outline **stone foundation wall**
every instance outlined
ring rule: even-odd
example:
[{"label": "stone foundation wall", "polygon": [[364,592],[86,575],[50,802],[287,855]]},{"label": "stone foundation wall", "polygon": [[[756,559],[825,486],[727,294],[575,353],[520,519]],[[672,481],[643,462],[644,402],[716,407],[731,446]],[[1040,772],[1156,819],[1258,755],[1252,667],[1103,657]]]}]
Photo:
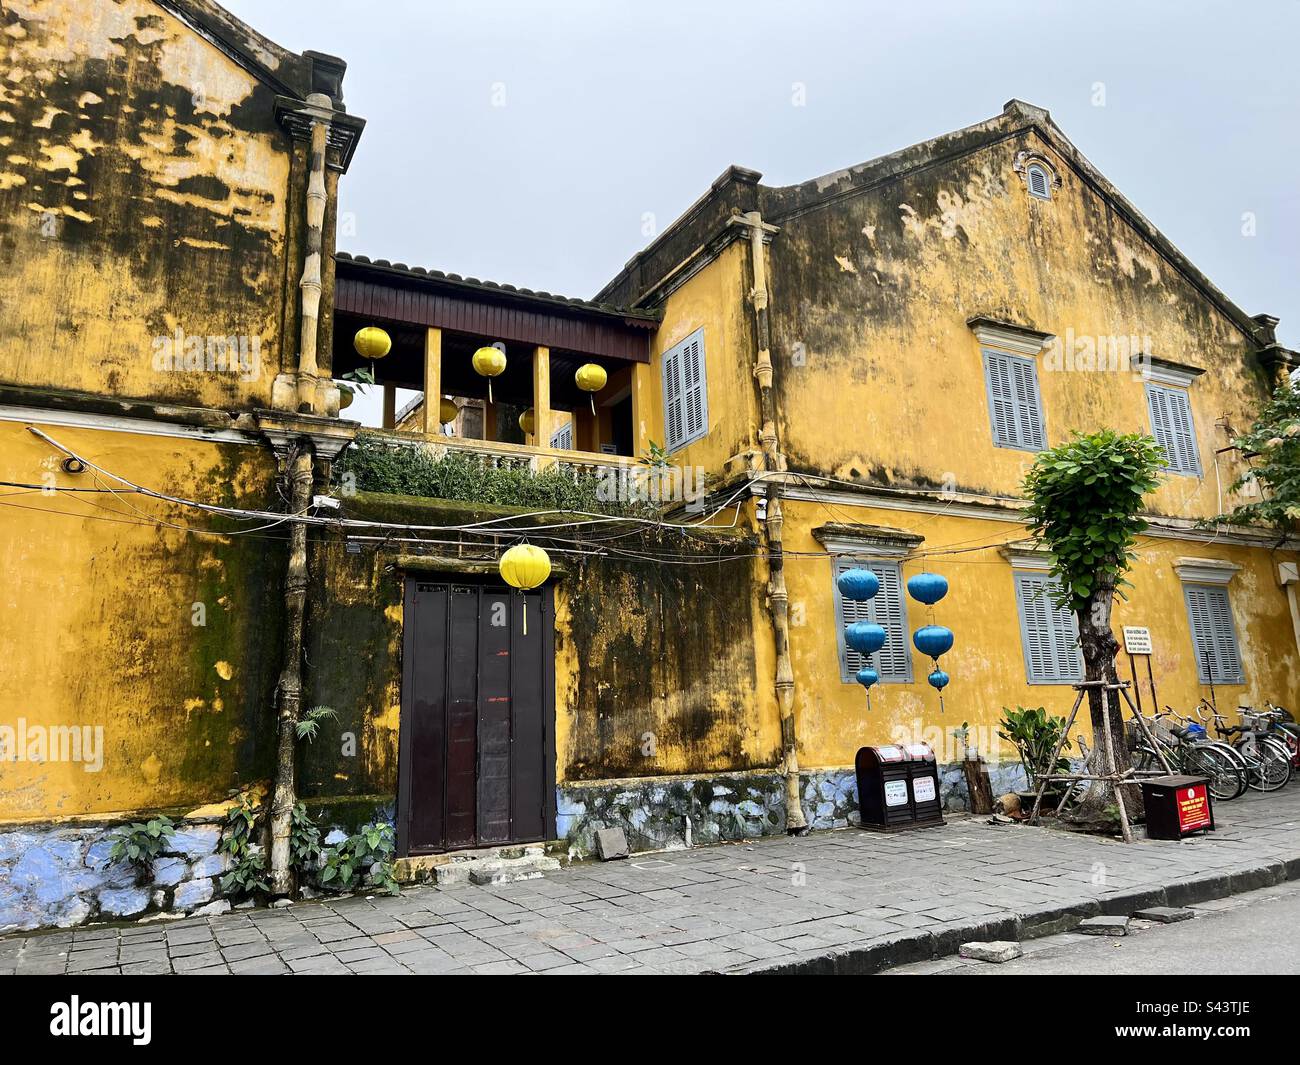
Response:
[{"label": "stone foundation wall", "polygon": [[[558,787],[557,837],[568,842],[572,856],[595,854],[594,834],[599,828],[622,827],[633,851],[664,849],[783,834],[785,830],[785,783],[779,773],[762,772],[606,781]],[[801,775],[802,799],[805,813],[813,829],[843,828],[858,821],[857,776],[852,768],[810,771]],[[960,763],[939,766],[940,794],[945,810],[968,810],[969,797]],[[1025,787],[1025,778],[1019,763],[988,766],[994,796]]]},{"label": "stone foundation wall", "polygon": [[0,829],[0,934],[46,927],[70,927],[91,921],[132,918],[156,911],[216,913],[230,909],[230,903],[221,897],[219,878],[227,869],[228,856],[217,853],[222,831],[221,823],[195,822],[179,825],[164,855],[153,861],[149,874],[140,882],[130,864],[110,862],[111,836],[120,825]]}]

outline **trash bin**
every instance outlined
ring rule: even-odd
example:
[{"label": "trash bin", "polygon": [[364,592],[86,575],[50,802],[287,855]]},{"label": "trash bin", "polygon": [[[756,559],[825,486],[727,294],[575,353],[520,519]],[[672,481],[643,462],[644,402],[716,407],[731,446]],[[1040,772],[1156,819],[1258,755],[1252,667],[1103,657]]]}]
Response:
[{"label": "trash bin", "polygon": [[865,829],[889,832],[943,824],[936,759],[933,750],[927,743],[861,747],[855,761],[859,798],[860,826]]},{"label": "trash bin", "polygon": [[1207,778],[1202,776],[1167,775],[1143,780],[1141,784],[1146,815],[1147,835],[1150,839],[1177,840],[1198,832],[1211,831],[1215,828]]}]

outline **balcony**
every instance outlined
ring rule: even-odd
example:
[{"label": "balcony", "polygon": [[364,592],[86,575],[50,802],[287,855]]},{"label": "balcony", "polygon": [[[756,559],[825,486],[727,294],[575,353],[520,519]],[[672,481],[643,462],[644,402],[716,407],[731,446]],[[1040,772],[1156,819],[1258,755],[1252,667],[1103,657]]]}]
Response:
[{"label": "balcony", "polygon": [[[589,303],[405,266],[341,255],[337,256],[331,373],[338,379],[361,369],[371,374],[383,397],[381,438],[394,443],[431,447],[435,455],[452,450],[475,455],[490,465],[539,470],[558,466],[576,473],[629,466],[649,453],[649,438],[658,417],[649,359],[650,339],[659,322],[654,314]],[[368,325],[381,327],[393,341],[389,354],[373,361],[364,360],[354,349],[355,333]],[[496,377],[481,376],[472,366],[475,351],[494,346],[505,355],[505,367]],[[605,370],[606,384],[597,392],[582,391],[577,382],[577,369],[593,363]],[[418,393],[399,408],[398,389]]]}]

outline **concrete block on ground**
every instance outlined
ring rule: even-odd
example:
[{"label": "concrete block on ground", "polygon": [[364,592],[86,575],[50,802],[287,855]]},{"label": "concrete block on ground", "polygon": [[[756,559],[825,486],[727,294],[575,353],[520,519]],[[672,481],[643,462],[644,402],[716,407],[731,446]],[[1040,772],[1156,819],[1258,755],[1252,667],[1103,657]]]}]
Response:
[{"label": "concrete block on ground", "polygon": [[1151,921],[1159,923],[1173,923],[1191,919],[1195,916],[1195,911],[1189,908],[1160,906],[1153,906],[1134,912],[1132,916],[1137,919]]},{"label": "concrete block on ground", "polygon": [[1130,918],[1126,916],[1099,916],[1085,919],[1080,923],[1076,929],[1079,933],[1090,935],[1123,936],[1127,934]]},{"label": "concrete block on ground", "polygon": [[973,942],[962,944],[959,950],[960,957],[999,964],[1021,957],[1023,952],[1018,942],[1006,941],[991,941],[989,942]]},{"label": "concrete block on ground", "polygon": [[595,838],[597,853],[602,862],[629,858],[629,849],[625,833],[620,827],[598,829]]}]

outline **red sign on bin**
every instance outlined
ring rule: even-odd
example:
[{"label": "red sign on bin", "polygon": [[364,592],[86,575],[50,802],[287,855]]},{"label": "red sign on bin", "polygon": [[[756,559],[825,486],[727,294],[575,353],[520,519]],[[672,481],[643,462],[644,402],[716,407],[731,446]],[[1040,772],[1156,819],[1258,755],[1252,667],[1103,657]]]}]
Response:
[{"label": "red sign on bin", "polygon": [[1207,827],[1211,822],[1210,808],[1207,796],[1207,785],[1198,784],[1190,787],[1179,788],[1177,794],[1177,807],[1180,830],[1185,832]]}]

